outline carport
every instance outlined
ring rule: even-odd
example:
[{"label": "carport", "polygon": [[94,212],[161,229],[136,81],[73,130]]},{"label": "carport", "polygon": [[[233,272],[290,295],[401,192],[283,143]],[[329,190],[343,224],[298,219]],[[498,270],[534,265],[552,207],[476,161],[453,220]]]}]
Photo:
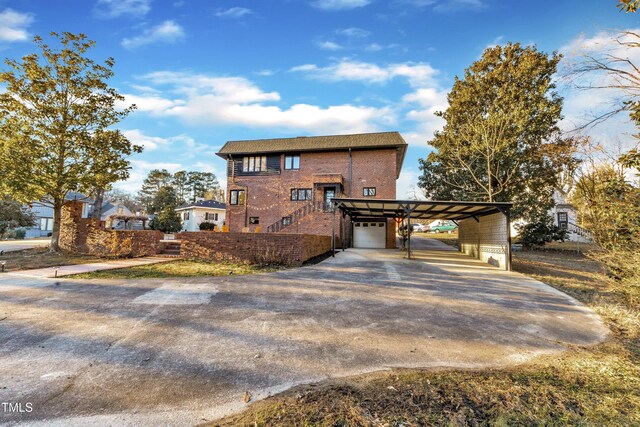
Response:
[{"label": "carport", "polygon": [[[460,251],[468,255],[482,260],[497,267],[511,271],[511,252],[510,213],[511,203],[495,202],[396,200],[384,199],[342,198],[335,198],[331,200],[343,216],[342,225],[347,226],[344,220],[348,215],[352,223],[355,221],[393,218],[397,221],[406,221],[407,231],[407,258],[411,259],[411,220],[423,219],[428,220],[449,220],[458,225]],[[342,235],[346,235],[344,228]]]}]

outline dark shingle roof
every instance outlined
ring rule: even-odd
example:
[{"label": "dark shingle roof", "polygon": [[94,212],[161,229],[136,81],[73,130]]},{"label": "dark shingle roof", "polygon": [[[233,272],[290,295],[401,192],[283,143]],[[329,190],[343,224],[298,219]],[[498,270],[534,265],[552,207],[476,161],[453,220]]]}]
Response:
[{"label": "dark shingle roof", "polygon": [[309,151],[325,151],[372,148],[389,148],[394,147],[398,148],[398,175],[402,165],[407,145],[399,132],[380,132],[371,133],[340,135],[314,136],[303,136],[291,138],[283,138],[252,140],[228,141],[216,155],[226,159],[228,155],[239,155],[269,153],[298,152]]},{"label": "dark shingle roof", "polygon": [[208,208],[221,209],[226,209],[226,204],[213,200],[205,200],[203,201],[195,202],[182,205],[175,209],[184,209],[198,207]]},{"label": "dark shingle roof", "polygon": [[227,154],[242,154],[265,153],[300,151],[333,150],[339,149],[358,148],[391,147],[406,146],[406,143],[398,132],[382,132],[378,133],[353,134],[349,135],[305,136],[290,138],[283,138],[252,140],[228,141],[217,154],[224,158]]}]

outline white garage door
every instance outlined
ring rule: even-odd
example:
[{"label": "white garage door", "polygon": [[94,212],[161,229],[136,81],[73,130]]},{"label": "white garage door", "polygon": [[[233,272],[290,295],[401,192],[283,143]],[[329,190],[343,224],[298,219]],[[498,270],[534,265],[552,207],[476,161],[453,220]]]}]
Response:
[{"label": "white garage door", "polygon": [[386,223],[382,222],[354,222],[354,248],[386,248]]}]

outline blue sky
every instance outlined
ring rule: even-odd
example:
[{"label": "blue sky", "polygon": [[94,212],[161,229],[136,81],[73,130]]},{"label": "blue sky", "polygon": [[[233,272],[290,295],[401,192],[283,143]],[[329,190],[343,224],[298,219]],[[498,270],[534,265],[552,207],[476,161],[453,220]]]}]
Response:
[{"label": "blue sky", "polygon": [[[485,47],[509,41],[533,44],[548,52],[559,50],[571,57],[580,49],[602,50],[616,30],[635,28],[640,15],[624,14],[615,9],[616,0],[539,0],[531,3],[512,0],[263,0],[248,1],[138,0],[0,0],[0,48],[2,56],[16,58],[35,50],[30,38],[53,31],[83,32],[98,43],[92,54],[95,59],[116,58],[115,77],[110,83],[140,108],[120,125],[132,141],[145,146],[145,151],[132,157],[132,179],[117,186],[135,192],[149,169],[158,168],[213,171],[224,185],[224,162],[213,154],[228,140],[392,130],[399,130],[410,145],[398,188],[398,198],[411,193],[418,175],[418,158],[429,154],[428,139],[443,124],[432,113],[446,107],[446,97],[454,78],[480,56]],[[580,120],[588,108],[603,100],[600,95],[563,89],[566,96],[565,129]],[[592,133],[603,140],[626,140],[630,131],[624,118]]]}]

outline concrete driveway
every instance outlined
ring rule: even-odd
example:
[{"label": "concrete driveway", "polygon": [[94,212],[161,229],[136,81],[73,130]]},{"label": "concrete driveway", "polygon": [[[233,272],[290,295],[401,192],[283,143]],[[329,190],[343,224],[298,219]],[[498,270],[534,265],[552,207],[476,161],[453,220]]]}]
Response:
[{"label": "concrete driveway", "polygon": [[31,249],[37,247],[44,247],[50,245],[50,237],[45,239],[34,239],[16,240],[12,240],[0,241],[0,251],[9,252],[27,249]]},{"label": "concrete driveway", "polygon": [[[257,400],[297,384],[397,367],[452,367],[475,368],[522,363],[538,355],[561,351],[569,345],[592,345],[602,340],[608,332],[596,315],[567,296],[539,282],[514,273],[507,273],[450,251],[416,250],[417,260],[406,261],[397,250],[350,250],[316,265],[269,274],[181,280],[85,281],[34,279],[7,275],[0,276],[0,402],[31,403],[33,412],[0,413],[0,423],[26,423],[36,425],[191,425],[242,410],[245,390]],[[414,239],[414,247],[438,247],[430,241]]]}]

